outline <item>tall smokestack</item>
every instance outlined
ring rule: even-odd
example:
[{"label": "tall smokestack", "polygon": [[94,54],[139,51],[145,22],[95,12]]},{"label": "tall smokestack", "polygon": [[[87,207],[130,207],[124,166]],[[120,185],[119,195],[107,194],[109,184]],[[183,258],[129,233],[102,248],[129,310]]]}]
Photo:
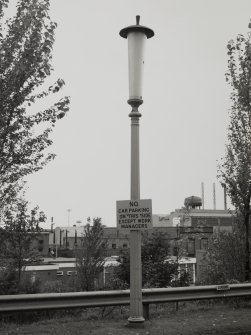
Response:
[{"label": "tall smokestack", "polygon": [[53,217],[51,217],[51,232],[53,232],[53,225],[54,225],[53,221]]},{"label": "tall smokestack", "polygon": [[204,209],[204,182],[202,182],[201,185],[201,190],[202,204],[202,209]]},{"label": "tall smokestack", "polygon": [[216,209],[216,196],[215,187],[215,183],[213,183],[213,207],[215,211]]},{"label": "tall smokestack", "polygon": [[227,210],[227,199],[226,188],[226,184],[222,184],[223,189],[224,193],[224,210]]}]

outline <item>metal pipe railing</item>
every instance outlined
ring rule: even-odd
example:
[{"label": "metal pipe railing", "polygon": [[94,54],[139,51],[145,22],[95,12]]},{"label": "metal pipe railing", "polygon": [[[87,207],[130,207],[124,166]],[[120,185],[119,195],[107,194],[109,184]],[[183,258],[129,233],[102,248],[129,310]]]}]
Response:
[{"label": "metal pipe railing", "polygon": [[[120,291],[104,291],[82,292],[60,293],[25,294],[15,295],[0,295],[0,312],[15,312],[28,311],[47,310],[58,309],[81,308],[126,305],[130,304],[130,290],[122,290]],[[181,301],[209,299],[247,296],[251,296],[251,283],[245,284],[219,285],[182,287],[172,288],[163,288],[143,289],[142,293],[145,319],[149,317],[149,305],[168,302],[177,302]]]}]

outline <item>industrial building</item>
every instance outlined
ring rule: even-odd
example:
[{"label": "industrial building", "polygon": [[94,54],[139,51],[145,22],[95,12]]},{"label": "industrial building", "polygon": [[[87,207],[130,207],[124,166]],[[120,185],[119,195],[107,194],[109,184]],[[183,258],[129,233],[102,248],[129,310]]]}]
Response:
[{"label": "industrial building", "polygon": [[[204,209],[203,198],[196,196],[191,196],[184,199],[184,206],[168,214],[152,214],[152,221],[153,227],[143,234],[150,236],[154,233],[161,232],[166,240],[168,247],[169,257],[179,259],[181,271],[189,271],[194,282],[198,278],[202,267],[203,256],[209,244],[214,232],[225,230],[231,233],[235,221],[235,217],[233,213],[225,209]],[[46,267],[27,267],[27,271],[37,276],[40,274],[43,279],[47,278],[47,280],[58,278],[66,278],[76,273],[74,262],[75,250],[83,246],[83,237],[85,233],[85,225],[75,225],[65,227],[60,226],[50,231],[45,231],[40,234],[35,242],[35,246],[41,253],[43,257],[49,257],[50,261],[45,261]],[[130,247],[130,243],[129,232],[125,230],[120,230],[115,227],[104,227],[104,231],[103,238],[107,245],[106,256],[107,258],[120,255],[127,251]],[[67,263],[59,261],[61,256],[66,256]],[[109,273],[108,267],[103,272]],[[41,273],[44,269],[47,275]]]}]

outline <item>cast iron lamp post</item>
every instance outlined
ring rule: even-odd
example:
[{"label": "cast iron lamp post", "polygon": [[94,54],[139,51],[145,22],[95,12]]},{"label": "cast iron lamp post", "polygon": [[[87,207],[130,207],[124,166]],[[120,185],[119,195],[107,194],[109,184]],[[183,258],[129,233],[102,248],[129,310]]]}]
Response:
[{"label": "cast iron lamp post", "polygon": [[[129,98],[128,103],[133,108],[129,116],[131,119],[131,200],[140,200],[140,175],[139,152],[139,120],[141,115],[137,108],[143,103],[142,96],[142,83],[144,59],[144,50],[146,39],[153,37],[154,33],[152,29],[139,25],[140,16],[136,16],[136,24],[125,28],[120,31],[120,36],[128,40],[129,77]],[[142,300],[142,282],[141,259],[141,230],[131,230],[130,233],[130,316],[128,321],[135,324],[144,322]]]}]

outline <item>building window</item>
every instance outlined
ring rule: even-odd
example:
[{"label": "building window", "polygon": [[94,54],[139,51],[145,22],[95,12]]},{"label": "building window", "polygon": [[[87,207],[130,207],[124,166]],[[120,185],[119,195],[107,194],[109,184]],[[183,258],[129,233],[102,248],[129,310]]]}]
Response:
[{"label": "building window", "polygon": [[175,246],[173,248],[173,254],[174,256],[178,256],[178,248],[179,247]]},{"label": "building window", "polygon": [[38,243],[38,251],[41,251],[39,252],[43,251],[43,245],[44,241],[43,240],[39,240]]},{"label": "building window", "polygon": [[201,246],[200,246],[202,250],[207,250],[208,248],[208,238],[202,238],[201,241]]},{"label": "building window", "polygon": [[116,244],[114,244],[116,243],[112,244],[112,249],[116,249]]},{"label": "building window", "polygon": [[128,247],[127,243],[124,243],[123,246],[123,248],[127,248]]},{"label": "building window", "polygon": [[188,239],[187,248],[188,255],[194,255],[195,253],[195,240],[193,239]]}]

